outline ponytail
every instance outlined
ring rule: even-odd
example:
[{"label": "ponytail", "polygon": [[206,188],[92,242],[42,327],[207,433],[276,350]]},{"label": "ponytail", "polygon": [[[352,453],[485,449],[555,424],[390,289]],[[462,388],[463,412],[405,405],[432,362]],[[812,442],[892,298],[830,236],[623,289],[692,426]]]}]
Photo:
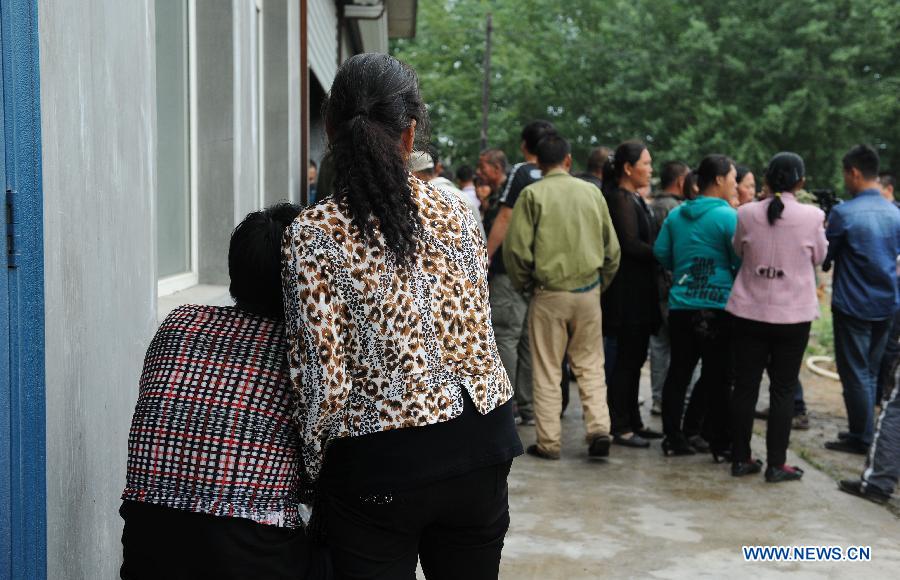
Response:
[{"label": "ponytail", "polygon": [[614,153],[603,165],[602,180],[602,192],[607,195],[619,188],[619,181],[624,174],[626,164],[636,165],[646,147],[641,141],[626,141],[619,145],[616,149]]},{"label": "ponytail", "polygon": [[353,224],[368,243],[376,240],[376,227],[397,265],[407,265],[414,260],[417,239],[423,230],[410,183],[402,136],[415,120],[418,129],[425,130],[427,123],[425,108],[419,93],[417,76],[414,71],[389,55],[369,53],[353,56],[340,67],[323,110],[329,137],[329,151],[333,155],[335,172],[333,197],[337,203],[346,207]]},{"label": "ponytail", "polygon": [[774,225],[777,220],[781,218],[784,208],[784,204],[781,198],[782,192],[791,192],[800,186],[805,176],[805,165],[803,159],[795,153],[789,152],[780,152],[771,159],[766,170],[765,180],[774,195],[767,210],[767,218],[770,225]]},{"label": "ponytail", "polygon": [[733,161],[729,157],[719,154],[711,154],[702,159],[696,171],[697,185],[701,194],[705,194],[708,189],[716,185],[718,177],[723,177],[729,174],[734,165]]},{"label": "ponytail", "polygon": [[602,177],[601,175],[602,185],[601,189],[604,195],[608,195],[618,188],[618,180],[616,174],[613,153],[604,161],[602,168]]},{"label": "ponytail", "polygon": [[770,225],[774,225],[777,220],[781,218],[784,208],[784,204],[781,198],[781,192],[777,192],[773,196],[767,209],[767,219]]}]

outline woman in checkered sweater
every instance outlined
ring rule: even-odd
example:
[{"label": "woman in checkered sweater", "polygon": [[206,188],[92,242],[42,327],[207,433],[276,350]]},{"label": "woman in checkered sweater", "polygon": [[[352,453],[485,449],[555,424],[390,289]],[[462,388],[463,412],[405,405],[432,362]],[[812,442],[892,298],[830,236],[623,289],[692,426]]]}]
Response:
[{"label": "woman in checkered sweater", "polygon": [[311,551],[303,528],[299,497],[299,440],[292,422],[279,269],[279,246],[283,230],[299,212],[298,206],[280,204],[248,216],[233,232],[229,253],[230,290],[237,307],[186,305],[175,309],[160,326],[146,354],[137,404],[130,431],[126,486],[122,496],[124,562],[121,569],[121,578],[187,579],[192,578],[305,578],[310,571]]}]

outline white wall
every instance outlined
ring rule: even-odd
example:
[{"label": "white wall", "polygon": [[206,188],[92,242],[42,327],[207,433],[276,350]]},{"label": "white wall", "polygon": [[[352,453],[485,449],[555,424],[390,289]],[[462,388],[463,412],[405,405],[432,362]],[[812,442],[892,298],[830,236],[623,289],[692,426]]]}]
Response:
[{"label": "white wall", "polygon": [[59,579],[104,579],[118,577],[121,526],[117,511],[124,480],[128,433],[144,351],[156,325],[156,280],[153,207],[156,174],[154,9],[149,0],[39,0],[44,212],[46,319],[48,578]]},{"label": "white wall", "polygon": [[[100,580],[117,577],[121,554],[120,494],[124,485],[128,434],[144,353],[157,325],[156,221],[156,84],[154,0],[38,0],[40,48],[44,210],[46,325],[48,578]],[[258,208],[258,160],[253,113],[257,105],[252,88],[255,74],[253,0],[197,0],[198,116],[197,136],[201,284],[227,283],[227,243],[232,228],[245,213]],[[291,197],[299,197],[299,93],[299,11],[293,0],[287,0],[287,26],[269,25],[289,37],[272,45],[289,48],[289,57],[265,81],[281,83],[274,122],[288,117],[289,134],[279,133],[275,154],[288,157],[280,173],[278,198],[286,186]],[[333,0],[310,0],[310,49],[324,85],[329,86],[336,67],[336,13]]]}]

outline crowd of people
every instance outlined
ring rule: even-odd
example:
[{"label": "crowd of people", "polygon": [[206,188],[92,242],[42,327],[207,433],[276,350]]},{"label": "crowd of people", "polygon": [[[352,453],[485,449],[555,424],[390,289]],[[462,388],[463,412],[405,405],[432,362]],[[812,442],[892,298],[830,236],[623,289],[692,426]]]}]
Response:
[{"label": "crowd of people", "polygon": [[[511,166],[504,150],[483,150],[476,167],[460,166],[452,176],[433,150],[414,146],[429,124],[415,71],[385,54],[363,54],[348,59],[338,70],[323,112],[329,143],[327,162],[317,166],[316,202],[304,209],[286,202],[248,215],[232,234],[228,255],[232,307],[182,305],[166,317],[147,351],[130,436],[126,487],[123,496],[123,578],[414,578],[418,561],[427,579],[496,579],[509,518],[507,478],[514,458],[524,453],[546,460],[560,459],[570,376],[577,380],[589,457],[607,458],[613,445],[647,449],[656,438],[667,456],[709,452],[739,477],[763,471],[751,450],[752,423],[763,372],[770,381],[765,479],[771,483],[800,479],[803,470],[787,464],[786,449],[802,396],[798,377],[812,322],[819,314],[817,266],[834,269],[833,304],[837,366],[842,380],[850,425],[828,448],[867,455],[863,475],[840,489],[880,502],[891,496],[900,470],[900,404],[892,381],[877,381],[882,365],[892,377],[899,337],[896,257],[900,251],[900,211],[892,201],[893,176],[878,173],[878,155],[869,146],[854,147],[843,159],[844,179],[853,198],[826,214],[804,201],[804,159],[790,151],[775,155],[764,172],[762,193],[756,193],[754,174],[723,155],[707,155],[693,170],[683,161],[664,162],[657,194],[652,192],[654,159],[640,141],[591,152],[583,174],[573,175],[570,142],[545,120],[530,122],[521,132],[521,162]],[[643,421],[638,385],[648,355],[651,359],[652,413],[662,416],[662,433]],[[520,440],[533,424],[535,441],[525,448]],[[875,405],[884,408],[876,426]]]},{"label": "crowd of people", "polygon": [[[827,271],[834,265],[832,306],[836,357],[848,418],[848,429],[825,444],[826,449],[875,457],[875,408],[888,409],[897,367],[898,315],[897,257],[900,252],[900,214],[893,196],[894,175],[880,170],[877,151],[863,144],[852,148],[842,160],[845,187],[853,199],[835,206],[827,217],[807,191],[803,157],[791,152],[778,153],[768,162],[759,193],[754,172],[723,155],[708,155],[693,169],[680,160],[663,162],[658,194],[651,192],[653,158],[641,141],[624,142],[613,151],[602,146],[590,152],[582,178],[606,207],[581,207],[573,178],[529,185],[521,192],[522,168],[531,173],[535,159],[544,179],[570,170],[569,144],[545,121],[534,121],[521,131],[525,163],[508,170],[506,179],[494,177],[503,153],[490,149],[480,156],[479,173],[483,182],[504,195],[482,195],[490,258],[503,260],[515,291],[530,304],[523,325],[530,327],[531,353],[520,340],[514,365],[506,367],[512,378],[530,353],[536,365],[532,388],[515,394],[529,405],[517,416],[524,425],[536,416],[536,442],[527,453],[549,459],[559,458],[559,361],[584,374],[583,365],[572,358],[581,344],[576,332],[602,316],[602,338],[591,337],[591,350],[604,359],[605,379],[580,381],[591,455],[608,453],[609,443],[644,449],[657,437],[666,456],[710,452],[715,462],[729,461],[734,477],[762,472],[763,463],[752,456],[750,444],[754,415],[767,418],[765,478],[769,483],[801,479],[803,470],[785,463],[790,430],[810,428],[799,375]],[[551,294],[560,299],[597,287],[601,290],[601,308],[578,308],[579,320],[555,319],[558,346],[551,350],[539,344],[554,334],[543,305]],[[662,434],[646,427],[641,417],[639,391],[641,370],[649,356],[651,368],[652,414],[662,416]],[[896,445],[879,467],[864,472],[891,473],[895,484],[863,487],[866,497],[887,498],[895,487],[898,465]],[[492,307],[506,304],[507,282],[491,279]],[[755,410],[764,371],[769,378],[769,408]],[[509,312],[493,312],[495,333],[506,336]],[[607,399],[609,420],[597,419],[596,400]],[[561,317],[566,310],[560,302],[552,313]],[[845,492],[854,485],[842,481]]]}]

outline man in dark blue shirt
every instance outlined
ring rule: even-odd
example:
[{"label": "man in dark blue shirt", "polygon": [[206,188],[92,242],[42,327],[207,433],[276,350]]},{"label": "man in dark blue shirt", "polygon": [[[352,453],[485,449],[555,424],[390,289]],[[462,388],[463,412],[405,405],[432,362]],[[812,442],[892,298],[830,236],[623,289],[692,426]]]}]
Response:
[{"label": "man in dark blue shirt", "polygon": [[554,126],[548,121],[536,120],[523,127],[521,149],[526,161],[514,166],[500,190],[499,201],[499,210],[488,231],[487,250],[490,261],[489,273],[492,322],[499,353],[514,388],[517,411],[517,419],[521,424],[534,425],[534,414],[532,398],[532,368],[527,319],[528,302],[522,294],[512,286],[503,261],[502,244],[505,239],[513,209],[522,190],[542,177],[541,172],[537,165],[536,145],[545,134],[555,132]]},{"label": "man in dark blue shirt", "polygon": [[853,199],[834,208],[830,214],[826,234],[829,244],[824,270],[834,265],[832,308],[836,360],[848,416],[849,431],[840,433],[838,440],[825,443],[827,449],[862,454],[866,453],[874,435],[874,410],[877,378],[881,359],[887,342],[891,320],[900,303],[897,278],[897,257],[900,252],[900,210],[882,196],[877,178],[879,159],[875,149],[859,144],[843,157],[843,171],[845,184]]}]

